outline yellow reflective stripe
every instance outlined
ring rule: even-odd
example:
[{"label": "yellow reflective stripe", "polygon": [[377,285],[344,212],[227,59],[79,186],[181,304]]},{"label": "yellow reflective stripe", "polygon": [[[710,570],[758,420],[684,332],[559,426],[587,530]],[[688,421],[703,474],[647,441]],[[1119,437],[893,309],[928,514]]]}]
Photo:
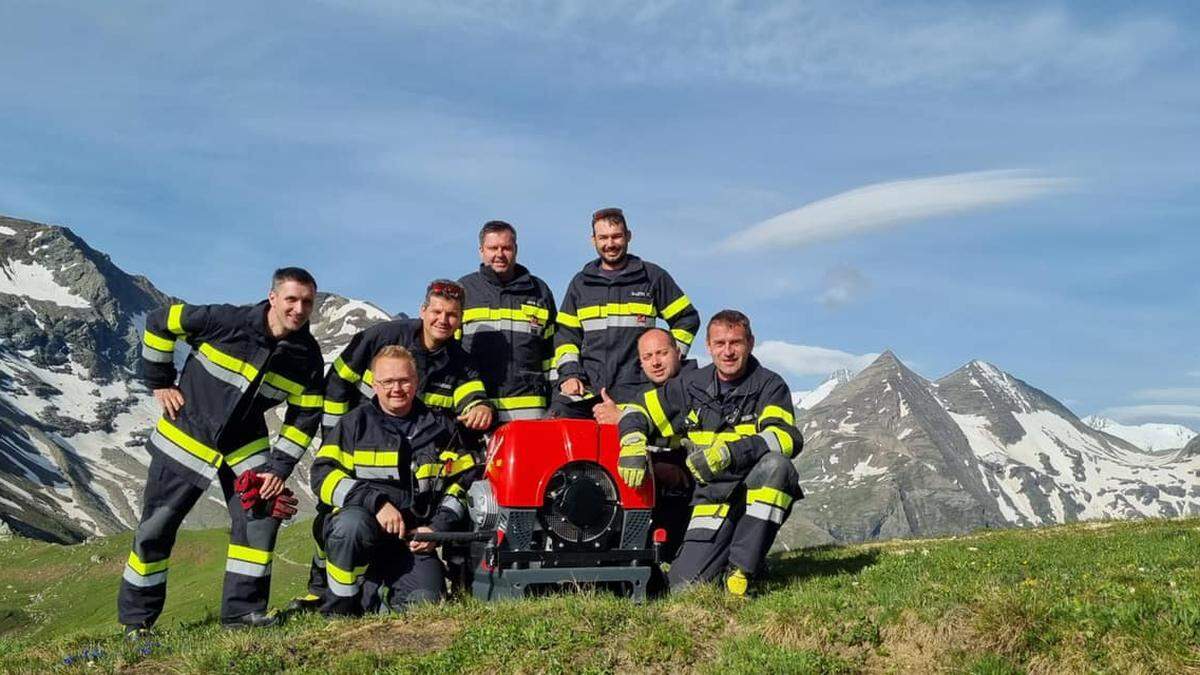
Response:
[{"label": "yellow reflective stripe", "polygon": [[565,326],[576,328],[581,328],[582,324],[579,318],[572,314],[561,311],[558,312],[556,322]]},{"label": "yellow reflective stripe", "polygon": [[373,371],[368,368],[364,373],[362,377],[362,381],[368,385],[373,385]]},{"label": "yellow reflective stripe", "polygon": [[206,356],[209,360],[225,369],[238,374],[252,382],[258,376],[259,370],[251,364],[224,353],[209,343],[206,342],[200,345],[200,352]]},{"label": "yellow reflective stripe", "polygon": [[549,316],[549,310],[546,308],[537,307],[532,305],[523,304],[521,308],[522,313],[527,317],[532,316],[537,318],[542,321],[548,320]]},{"label": "yellow reflective stripe", "polygon": [[421,395],[421,398],[423,402],[430,406],[445,408],[450,408],[454,407],[454,401],[453,397],[447,395],[431,393],[426,393]]},{"label": "yellow reflective stripe", "polygon": [[756,424],[746,423],[744,424],[739,424],[735,425],[734,432],[742,436],[750,436],[755,434],[758,430]]},{"label": "yellow reflective stripe", "polygon": [[323,399],[323,409],[325,413],[340,415],[348,412],[350,406],[348,402],[332,400],[333,399]]},{"label": "yellow reflective stripe", "polygon": [[449,465],[446,470],[446,475],[450,476],[454,476],[475,466],[476,464],[474,457],[470,453],[466,453],[454,459]]},{"label": "yellow reflective stripe", "polygon": [[553,369],[554,365],[554,358],[549,358],[551,359],[546,359],[541,362],[541,369],[543,373],[548,372]]},{"label": "yellow reflective stripe", "polygon": [[786,457],[791,457],[794,451],[794,441],[791,435],[784,430],[774,426],[769,426],[763,431],[771,433],[778,439],[782,452]]},{"label": "yellow reflective stripe", "polygon": [[675,328],[670,331],[677,340],[687,345],[691,345],[694,340],[694,335],[686,330]]},{"label": "yellow reflective stripe", "polygon": [[756,503],[763,503],[785,509],[792,503],[793,499],[790,495],[780,490],[770,487],[763,487],[755,489],[748,489],[746,495],[746,500],[747,504]]},{"label": "yellow reflective stripe", "polygon": [[353,470],[354,466],[354,455],[341,450],[340,446],[332,444],[321,446],[315,457],[333,459],[347,471]]},{"label": "yellow reflective stripe", "polygon": [[486,390],[481,380],[472,380],[458,386],[454,391],[453,398],[453,402],[455,406],[459,405],[466,397],[474,393],[482,393]]},{"label": "yellow reflective stripe", "polygon": [[692,422],[697,423],[699,422],[699,418],[696,410],[690,410],[687,416],[687,419]]},{"label": "yellow reflective stripe", "polygon": [[264,382],[290,394],[295,395],[302,395],[304,392],[304,386],[285,377],[277,373],[271,372],[264,373]]},{"label": "yellow reflective stripe", "polygon": [[795,421],[794,413],[779,406],[771,405],[766,405],[758,420],[760,427],[766,419],[777,418],[783,420],[786,424],[793,425]]},{"label": "yellow reflective stripe", "polygon": [[434,478],[440,475],[444,465],[441,463],[428,463],[426,464],[418,465],[415,471],[415,475],[417,479],[423,479]]},{"label": "yellow reflective stripe", "polygon": [[736,432],[724,431],[719,433],[715,433],[710,431],[688,431],[688,439],[697,444],[706,446],[711,445],[718,441],[730,442],[740,440],[747,436]]},{"label": "yellow reflective stripe", "polygon": [[184,304],[175,304],[170,307],[167,319],[167,327],[172,333],[181,336],[186,334],[181,324],[182,314],[184,308]]},{"label": "yellow reflective stripe", "polygon": [[184,432],[173,425],[165,418],[160,418],[157,425],[157,430],[166,438],[211,466],[220,467],[223,461],[223,457],[218,451],[203,444],[189,436]]},{"label": "yellow reflective stripe", "polygon": [[458,497],[466,493],[468,489],[458,483],[453,483],[446,489],[446,493],[451,496]]},{"label": "yellow reflective stripe", "polygon": [[654,389],[647,392],[644,397],[646,404],[646,409],[659,432],[664,437],[669,437],[674,435],[673,427],[663,411],[657,389]]},{"label": "yellow reflective stripe", "polygon": [[549,310],[529,305],[522,305],[521,309],[478,307],[464,310],[462,320],[464,324],[476,321],[509,319],[525,322],[532,316],[544,322],[549,319]]},{"label": "yellow reflective stripe", "polygon": [[303,408],[311,408],[320,409],[323,407],[324,399],[323,395],[317,394],[305,394],[303,395],[289,395],[287,399],[288,404]]},{"label": "yellow reflective stripe", "polygon": [[635,315],[656,316],[656,311],[652,304],[645,303],[609,303],[602,305],[595,305],[578,308],[577,316],[580,321],[587,319],[600,318],[611,316],[631,316]]},{"label": "yellow reflective stripe", "polygon": [[272,556],[272,552],[235,544],[229,544],[227,557],[266,566],[271,560]]},{"label": "yellow reflective stripe", "polygon": [[364,574],[368,566],[365,565],[348,570],[344,570],[336,566],[331,560],[327,560],[326,565],[327,574],[340,584],[351,585],[356,583],[359,576]]},{"label": "yellow reflective stripe", "polygon": [[461,328],[457,328],[454,333],[454,340],[462,342],[463,332]]},{"label": "yellow reflective stripe", "polygon": [[399,451],[371,450],[361,450],[355,449],[353,456],[354,466],[391,467],[397,467],[399,464]]},{"label": "yellow reflective stripe", "polygon": [[492,402],[497,409],[506,410],[529,408],[547,407],[547,398],[540,396],[515,396],[513,397],[504,397],[492,399]]},{"label": "yellow reflective stripe", "polygon": [[148,576],[166,570],[169,566],[169,558],[164,560],[147,563],[143,562],[135,552],[131,551],[127,562],[130,568],[142,576]]},{"label": "yellow reflective stripe", "polygon": [[158,351],[167,352],[173,352],[176,340],[163,338],[150,332],[149,330],[144,330],[143,340],[146,345]]},{"label": "yellow reflective stripe", "polygon": [[712,517],[725,518],[729,512],[730,506],[727,504],[698,504],[693,507],[692,513],[692,517]]},{"label": "yellow reflective stripe", "polygon": [[323,503],[333,506],[332,498],[338,484],[343,480],[349,478],[349,475],[344,471],[337,469],[333,469],[322,482],[320,489],[320,498]]},{"label": "yellow reflective stripe", "polygon": [[661,316],[668,321],[691,305],[689,297],[685,294],[669,304],[661,311]]},{"label": "yellow reflective stripe", "polygon": [[263,437],[245,445],[230,453],[225,458],[225,462],[231,467],[235,466],[246,459],[270,447],[269,438]]},{"label": "yellow reflective stripe", "polygon": [[312,436],[305,433],[294,426],[285,424],[280,428],[280,436],[284,437],[302,447],[306,447],[312,442]]},{"label": "yellow reflective stripe", "polygon": [[556,332],[556,324],[550,323],[552,324],[548,324],[543,332],[543,338],[546,339],[552,338]]},{"label": "yellow reflective stripe", "polygon": [[343,379],[351,383],[357,383],[362,377],[346,364],[340,355],[335,360],[333,364],[334,371]]}]

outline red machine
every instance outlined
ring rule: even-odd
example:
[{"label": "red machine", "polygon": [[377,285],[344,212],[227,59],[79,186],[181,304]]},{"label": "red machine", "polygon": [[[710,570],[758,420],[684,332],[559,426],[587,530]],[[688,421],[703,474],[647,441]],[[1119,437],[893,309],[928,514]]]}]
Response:
[{"label": "red machine", "polygon": [[477,481],[469,491],[470,511],[477,533],[495,532],[494,538],[476,547],[478,562],[472,582],[474,596],[486,600],[523,596],[540,587],[584,585],[611,587],[637,600],[644,600],[651,575],[658,562],[657,544],[650,541],[651,510],[654,504],[654,484],[651,476],[635,491],[616,478],[619,447],[616,427],[587,420],[514,421],[497,430],[488,445],[485,479]]}]

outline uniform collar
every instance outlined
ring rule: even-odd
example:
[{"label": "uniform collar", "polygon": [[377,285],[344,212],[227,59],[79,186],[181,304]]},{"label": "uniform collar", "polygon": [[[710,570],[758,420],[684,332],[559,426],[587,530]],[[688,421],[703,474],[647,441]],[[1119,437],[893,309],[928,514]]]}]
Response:
[{"label": "uniform collar", "polygon": [[607,283],[613,281],[629,276],[640,275],[644,273],[645,266],[642,260],[638,256],[631,254],[627,254],[627,265],[611,277],[605,276],[600,266],[600,258],[596,258],[586,264],[582,270],[585,275],[602,280]]},{"label": "uniform collar", "polygon": [[532,279],[528,269],[519,263],[514,265],[514,276],[507,282],[502,281],[492,268],[485,264],[481,263],[479,271],[480,276],[491,285],[504,288],[507,287],[532,286]]}]

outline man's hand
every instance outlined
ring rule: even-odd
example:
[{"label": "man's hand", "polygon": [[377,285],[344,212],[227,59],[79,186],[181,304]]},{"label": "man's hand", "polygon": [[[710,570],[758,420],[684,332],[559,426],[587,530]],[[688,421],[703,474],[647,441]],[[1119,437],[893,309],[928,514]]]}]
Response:
[{"label": "man's hand", "polygon": [[623,482],[631,488],[637,489],[644,481],[650,465],[646,436],[640,432],[632,432],[621,438],[621,448],[618,461],[618,473]]},{"label": "man's hand", "polygon": [[403,517],[400,511],[393,506],[390,502],[385,502],[376,515],[377,521],[386,533],[394,535],[399,538],[403,538],[407,532]]},{"label": "man's hand", "polygon": [[259,496],[265,500],[269,500],[283,492],[285,481],[272,473],[260,473],[259,475],[263,480],[261,487],[259,489]]},{"label": "man's hand", "polygon": [[572,396],[583,396],[585,393],[585,388],[582,380],[576,377],[569,377],[560,384],[560,392],[565,395]]},{"label": "man's hand", "polygon": [[494,417],[494,412],[490,406],[486,404],[481,403],[472,407],[462,415],[458,416],[457,420],[467,428],[476,431],[484,431],[491,427]]},{"label": "man's hand", "polygon": [[602,402],[596,404],[593,408],[593,415],[595,420],[600,424],[607,424],[614,425],[618,423],[621,413],[615,402],[608,396],[606,388],[601,388],[601,394]]},{"label": "man's hand", "polygon": [[718,440],[717,442],[706,448],[696,450],[689,454],[686,460],[686,465],[699,484],[706,484],[714,479],[716,475],[728,468],[732,463],[732,456],[725,442]]},{"label": "man's hand", "polygon": [[184,404],[184,398],[179,388],[175,386],[172,386],[153,390],[153,395],[162,408],[163,412],[169,419],[173,421]]},{"label": "man's hand", "polygon": [[[408,547],[412,553],[417,554],[431,553],[435,551],[437,547],[437,542],[421,541],[408,541]],[[413,533],[430,533],[435,531],[427,526],[420,526],[415,529]]]}]

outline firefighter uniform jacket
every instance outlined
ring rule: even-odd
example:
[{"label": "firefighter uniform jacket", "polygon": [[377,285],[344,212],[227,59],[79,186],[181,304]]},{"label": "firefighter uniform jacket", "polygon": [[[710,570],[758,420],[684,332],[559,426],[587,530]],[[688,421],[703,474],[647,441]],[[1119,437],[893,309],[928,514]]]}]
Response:
[{"label": "firefighter uniform jacket", "polygon": [[[777,452],[790,459],[803,449],[803,437],[796,427],[789,388],[780,376],[760,365],[755,357],[750,357],[747,371],[742,380],[723,393],[714,365],[682,372],[662,387],[647,391],[636,405],[627,405],[618,424],[622,438],[633,432],[641,432],[649,438],[655,435],[670,437],[683,432],[694,445],[702,448],[713,445],[717,440],[725,441],[732,457],[731,473],[747,472],[768,452]],[[680,419],[684,420],[684,429],[676,429]]]},{"label": "firefighter uniform jacket", "polygon": [[475,405],[486,401],[485,389],[473,361],[458,343],[452,340],[432,351],[426,350],[422,341],[422,323],[420,319],[395,319],[368,328],[355,335],[334,362],[326,378],[325,388],[323,432],[330,430],[341,416],[353,408],[362,400],[370,400],[375,396],[372,389],[373,375],[369,367],[374,356],[385,345],[400,345],[409,350],[415,358],[420,381],[419,394],[422,401],[431,408],[449,415],[461,414]]},{"label": "firefighter uniform jacket", "polygon": [[[148,313],[143,338],[143,378],[152,390],[176,385],[176,371],[172,355],[176,340],[182,339],[192,347],[178,384],[185,402],[174,420],[164,415],[157,424],[147,444],[152,452],[165,458],[196,487],[205,488],[225,464],[238,475],[252,468],[286,479],[311,442],[320,422],[322,406],[322,354],[307,325],[277,341],[271,336],[266,321],[267,301],[250,306],[177,304]],[[263,413],[284,401],[287,405],[281,430],[273,442],[269,438]]]},{"label": "firefighter uniform jacket", "polygon": [[603,274],[598,259],[590,262],[571,281],[559,312],[555,356],[559,380],[574,377],[580,378],[595,394],[605,387],[615,398],[623,388],[637,389],[646,382],[637,357],[637,339],[645,329],[655,326],[658,318],[665,320],[685,357],[700,325],[699,315],[689,299],[665,270],[630,254],[627,266],[610,276]]},{"label": "firefighter uniform jacket", "polygon": [[553,341],[557,311],[552,293],[546,283],[519,264],[515,266],[513,278],[506,283],[502,281],[488,265],[481,265],[479,270],[458,280],[465,290],[463,321],[461,332],[462,346],[474,359],[480,370],[481,379],[497,413],[497,421],[504,422],[514,419],[534,419],[542,417],[548,405],[549,376],[553,357]]},{"label": "firefighter uniform jacket", "polygon": [[438,459],[451,442],[451,426],[445,415],[435,412],[418,400],[406,416],[394,416],[383,412],[375,401],[357,407],[341,417],[340,421],[324,439],[311,470],[311,487],[318,500],[318,512],[323,513],[349,506],[359,506],[374,514],[387,502],[412,516],[409,525],[429,525],[436,530],[450,530],[465,521],[466,509],[464,501],[456,496],[443,499],[441,487],[442,460]]}]

